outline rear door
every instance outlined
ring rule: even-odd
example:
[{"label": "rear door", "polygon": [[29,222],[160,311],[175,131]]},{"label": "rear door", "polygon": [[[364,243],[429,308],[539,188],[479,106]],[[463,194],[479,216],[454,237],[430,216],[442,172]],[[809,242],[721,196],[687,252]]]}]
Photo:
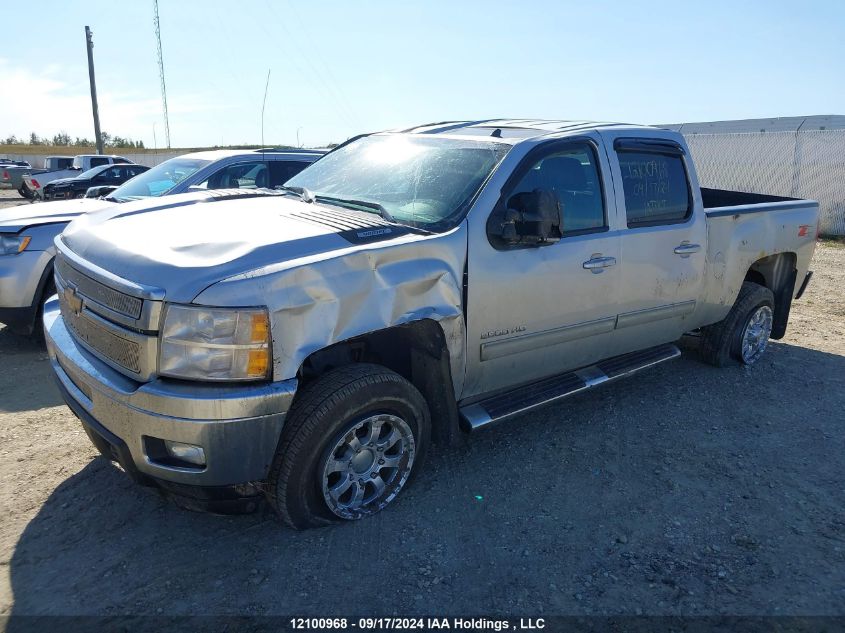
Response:
[{"label": "rear door", "polygon": [[690,328],[690,318],[700,297],[704,279],[706,227],[697,183],[692,176],[692,163],[684,147],[669,138],[631,137],[622,132],[603,133],[610,151],[618,204],[625,227],[621,234],[621,275],[618,302],[617,334],[621,351],[629,351],[676,340]]}]

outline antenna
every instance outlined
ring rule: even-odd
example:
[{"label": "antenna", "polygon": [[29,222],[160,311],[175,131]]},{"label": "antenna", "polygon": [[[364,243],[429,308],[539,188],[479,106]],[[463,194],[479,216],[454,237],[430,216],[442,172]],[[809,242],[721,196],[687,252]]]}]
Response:
[{"label": "antenna", "polygon": [[165,133],[167,149],[171,148],[169,120],[166,93],[165,79],[161,41],[160,32],[160,23],[158,7],[158,0],[154,0],[154,23],[157,42],[157,53],[160,76],[163,110],[165,126]]},{"label": "antenna", "polygon": [[262,104],[261,117],[261,143],[263,149],[265,147],[264,136],[264,115],[267,95],[269,84],[271,69],[268,69],[267,77],[265,86],[265,90]]}]

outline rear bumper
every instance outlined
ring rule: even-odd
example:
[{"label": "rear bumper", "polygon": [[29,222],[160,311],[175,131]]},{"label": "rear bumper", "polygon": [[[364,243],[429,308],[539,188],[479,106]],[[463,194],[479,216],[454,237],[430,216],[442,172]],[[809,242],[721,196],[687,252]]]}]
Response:
[{"label": "rear bumper", "polygon": [[[209,496],[194,487],[217,488],[262,481],[267,477],[287,412],[296,389],[296,380],[249,386],[222,386],[161,379],[142,384],[132,381],[100,361],[77,344],[66,328],[59,310],[58,301],[53,299],[44,308],[45,339],[52,367],[66,403],[82,422],[93,442],[104,453],[120,463],[129,475],[141,483],[156,483],[178,494],[200,500]],[[164,464],[157,447],[162,439],[203,447],[206,466]]]}]

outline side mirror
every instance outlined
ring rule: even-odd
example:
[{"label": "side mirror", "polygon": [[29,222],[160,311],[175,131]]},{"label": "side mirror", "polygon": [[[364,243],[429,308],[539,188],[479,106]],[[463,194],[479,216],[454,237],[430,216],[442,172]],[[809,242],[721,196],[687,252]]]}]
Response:
[{"label": "side mirror", "polygon": [[522,192],[515,194],[508,199],[504,216],[500,224],[491,228],[491,234],[506,244],[511,245],[522,244],[539,246],[557,242],[561,237],[562,216],[559,198],[553,191],[535,189],[531,192]]}]

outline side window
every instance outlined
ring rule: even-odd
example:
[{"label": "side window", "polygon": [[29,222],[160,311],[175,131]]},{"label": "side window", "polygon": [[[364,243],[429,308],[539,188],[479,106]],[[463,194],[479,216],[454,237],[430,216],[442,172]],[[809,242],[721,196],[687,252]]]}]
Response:
[{"label": "side window", "polygon": [[285,160],[276,160],[269,163],[270,172],[269,175],[269,187],[273,188],[277,186],[283,185],[291,178],[296,175],[312,163],[309,162]]},{"label": "side window", "polygon": [[602,229],[606,226],[603,196],[595,155],[591,147],[585,144],[576,144],[544,156],[535,162],[508,195],[509,199],[518,194],[541,190],[553,192],[557,197],[561,205],[562,224],[561,229],[562,234]]},{"label": "side window", "polygon": [[110,162],[108,158],[96,157],[92,157],[90,160],[90,164],[92,168],[95,167],[108,164]]},{"label": "side window", "polygon": [[681,156],[656,152],[629,151],[621,149],[617,151],[622,177],[628,227],[645,226],[683,222],[689,217],[691,209],[691,197],[685,167]]},{"label": "side window", "polygon": [[114,167],[102,171],[93,178],[96,181],[101,182],[113,180],[117,178],[119,172],[119,168]]},{"label": "side window", "polygon": [[197,187],[210,189],[233,188],[254,189],[268,186],[268,168],[265,162],[250,162],[231,165],[218,170]]}]

